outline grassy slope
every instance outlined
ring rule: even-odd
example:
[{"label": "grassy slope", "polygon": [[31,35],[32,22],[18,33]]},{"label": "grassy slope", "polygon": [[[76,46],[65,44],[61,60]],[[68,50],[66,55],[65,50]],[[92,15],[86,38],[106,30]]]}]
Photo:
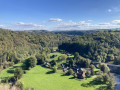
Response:
[{"label": "grassy slope", "polygon": [[13,70],[17,67],[21,66],[23,64],[21,63],[19,64],[17,64],[13,66],[8,68],[8,69],[3,70],[0,74],[0,78],[5,78],[10,77],[14,75],[13,72]]},{"label": "grassy slope", "polygon": [[[30,88],[34,88],[36,90],[96,90],[96,87],[97,89],[100,85],[92,87],[88,87],[88,88],[81,86],[82,83],[88,83],[94,79],[92,78],[90,78],[86,80],[76,80],[72,78],[74,76],[65,76],[61,74],[57,73],[51,73],[51,70],[46,68],[44,68],[40,66],[36,66],[36,67],[27,72],[20,81],[23,82],[24,86],[24,88],[28,87]],[[20,66],[23,64],[21,63],[22,64],[17,64],[12,67],[9,68],[2,71],[0,75],[0,79],[2,76],[2,78],[14,76],[13,75],[12,71],[18,66]],[[61,56],[62,54],[58,52],[49,54],[50,56],[55,55],[59,55],[53,59],[56,60],[57,60],[58,56]],[[49,61],[51,61],[50,58]]]},{"label": "grassy slope", "polygon": [[57,60],[58,60],[58,57],[62,55],[65,55],[58,52],[55,52],[53,53],[48,54],[49,57],[53,55],[58,55],[54,58],[52,58],[48,59],[48,61]]},{"label": "grassy slope", "polygon": [[[27,87],[31,88],[35,88],[35,90],[94,90],[100,86],[100,85],[92,87],[87,87],[89,88],[83,87],[80,85],[83,83],[87,83],[93,80],[93,78],[90,78],[86,80],[81,80],[81,81],[73,79],[71,78],[74,76],[65,76],[61,74],[57,73],[51,73],[51,70],[46,68],[44,68],[40,66],[36,66],[36,67],[27,72],[20,81],[23,82],[25,88]],[[21,64],[17,64],[15,65],[14,66],[4,70],[1,72],[0,77],[1,78],[9,77],[13,76],[13,73],[8,72],[11,71],[15,69],[15,67],[23,65]]]},{"label": "grassy slope", "polygon": [[73,76],[64,76],[60,74],[56,73],[51,73],[51,70],[49,69],[44,68],[40,66],[37,66],[26,73],[20,81],[22,81],[24,85],[24,88],[28,87],[30,88],[34,88],[36,90],[95,90],[95,89],[99,87],[97,86],[91,87],[85,88],[87,87],[82,87],[81,84],[83,83],[87,83],[92,80],[94,79],[92,78],[88,78],[90,79],[80,81],[78,80],[72,79]]}]

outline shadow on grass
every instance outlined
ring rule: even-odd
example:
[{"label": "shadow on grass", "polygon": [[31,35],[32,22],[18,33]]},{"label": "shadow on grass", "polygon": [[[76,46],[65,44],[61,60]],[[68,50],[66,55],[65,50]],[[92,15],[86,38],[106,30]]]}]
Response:
[{"label": "shadow on grass", "polygon": [[25,65],[23,64],[20,66],[14,66],[10,67],[7,71],[7,73],[12,73],[10,74],[14,73],[14,69],[18,68],[19,67],[23,69],[23,70],[27,70]]},{"label": "shadow on grass", "polygon": [[46,72],[46,74],[53,74],[55,72],[52,71],[48,71],[50,72]]},{"label": "shadow on grass", "polygon": [[14,70],[10,69],[11,70],[7,70],[7,73],[14,73]]},{"label": "shadow on grass", "polygon": [[67,74],[62,74],[64,75],[60,75],[63,76],[70,76]]},{"label": "shadow on grass", "polygon": [[[88,82],[90,83],[85,83],[81,84],[81,86],[86,87],[94,87],[96,85],[101,85],[103,84],[95,80],[92,81]],[[100,87],[95,90],[107,90],[107,87],[105,86],[100,86]]]},{"label": "shadow on grass", "polygon": [[75,77],[70,77],[72,78],[68,78],[71,79],[75,79]]},{"label": "shadow on grass", "polygon": [[98,85],[103,84],[95,80],[92,80],[94,81],[90,81],[89,83],[84,83],[80,86],[87,87],[92,87],[93,86],[94,88],[94,85]]},{"label": "shadow on grass", "polygon": [[106,86],[102,86],[96,89],[97,90],[107,90],[107,87]]}]

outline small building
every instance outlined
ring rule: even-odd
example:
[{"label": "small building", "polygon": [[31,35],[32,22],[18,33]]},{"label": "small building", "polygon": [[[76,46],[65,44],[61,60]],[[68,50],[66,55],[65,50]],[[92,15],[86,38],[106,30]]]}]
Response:
[{"label": "small building", "polygon": [[46,65],[50,66],[51,64],[49,62],[45,62],[45,66]]},{"label": "small building", "polygon": [[77,68],[77,73],[76,73],[78,78],[82,79],[86,77],[85,73],[86,75],[86,69],[84,68],[79,68],[78,70]]},{"label": "small building", "polygon": [[91,71],[91,69],[89,68],[73,68],[73,69],[75,73],[75,76],[76,74],[78,78],[82,79],[86,77],[86,73],[87,71]]},{"label": "small building", "polygon": [[71,54],[67,54],[67,56],[71,56]]},{"label": "small building", "polygon": [[67,73],[70,68],[65,68],[64,67],[63,72]]},{"label": "small building", "polygon": [[62,68],[65,68],[65,65],[63,64],[61,64]]}]

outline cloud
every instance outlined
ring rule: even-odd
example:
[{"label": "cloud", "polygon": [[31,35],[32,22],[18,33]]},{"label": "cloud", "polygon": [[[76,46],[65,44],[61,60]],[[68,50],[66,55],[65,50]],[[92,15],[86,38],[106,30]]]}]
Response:
[{"label": "cloud", "polygon": [[88,22],[92,22],[94,20],[88,20]]},{"label": "cloud", "polygon": [[47,26],[39,24],[31,23],[17,22],[19,23],[10,23],[6,25],[0,25],[0,28],[2,28],[14,30],[87,30],[102,29],[111,29],[120,28],[120,20],[114,20],[110,23],[111,22],[106,22],[95,24],[91,23],[93,22],[88,22],[88,20],[84,21],[74,22],[71,20],[67,22],[65,22],[55,23],[55,24],[51,26],[52,25],[47,25]]},{"label": "cloud", "polygon": [[0,25],[0,27],[4,27],[4,25]]},{"label": "cloud", "polygon": [[75,22],[70,21],[69,22],[58,24],[55,28],[57,29],[66,30],[70,30],[74,29],[72,30],[79,29],[84,29],[84,27],[86,27],[90,26],[90,23],[86,23],[85,21]]},{"label": "cloud", "polygon": [[[118,19],[116,22],[116,20],[112,21],[115,23],[104,22],[106,23],[94,24],[83,21],[78,22],[74,22],[70,21],[72,22],[61,23],[57,25],[57,26],[52,29],[57,30],[89,30],[102,29],[111,29],[120,28],[120,24],[118,24],[119,23]],[[117,24],[116,23],[117,21]]]},{"label": "cloud", "polygon": [[116,24],[120,25],[120,20],[114,20],[112,21],[115,25]]},{"label": "cloud", "polygon": [[113,7],[110,9],[108,9],[108,13],[109,12],[119,13],[120,11],[120,6],[115,6],[117,7]]},{"label": "cloud", "polygon": [[112,9],[116,12],[120,12],[120,6],[116,7],[115,7]]},{"label": "cloud", "polygon": [[59,18],[50,18],[49,21],[52,22],[61,22],[63,20]]},{"label": "cloud", "polygon": [[42,30],[47,28],[43,25],[36,24],[30,23],[18,22],[19,23],[14,23],[10,24],[4,28],[15,30]]},{"label": "cloud", "polygon": [[108,9],[108,12],[112,12],[112,10],[110,9]]},{"label": "cloud", "polygon": [[101,23],[98,25],[112,25],[109,23]]},{"label": "cloud", "polygon": [[43,26],[41,25],[30,23],[26,23],[20,22],[18,23],[14,23],[13,25],[24,27],[38,27],[41,26],[39,27]]}]

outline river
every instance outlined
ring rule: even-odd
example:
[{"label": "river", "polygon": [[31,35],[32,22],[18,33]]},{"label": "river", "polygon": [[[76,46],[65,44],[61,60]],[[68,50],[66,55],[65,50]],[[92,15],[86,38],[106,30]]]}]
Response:
[{"label": "river", "polygon": [[120,90],[120,75],[114,73],[110,73],[115,76],[116,83],[115,90]]}]

